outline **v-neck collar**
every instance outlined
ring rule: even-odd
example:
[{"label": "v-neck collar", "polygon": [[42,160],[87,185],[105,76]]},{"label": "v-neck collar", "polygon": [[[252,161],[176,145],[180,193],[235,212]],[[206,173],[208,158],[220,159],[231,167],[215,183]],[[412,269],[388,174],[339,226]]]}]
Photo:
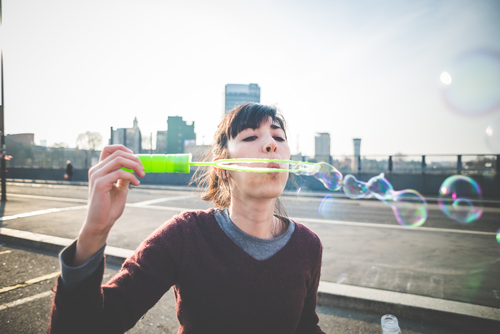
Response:
[{"label": "v-neck collar", "polygon": [[248,253],[232,240],[221,227],[218,222],[215,216],[215,208],[212,208],[210,215],[211,223],[214,224],[214,228],[218,233],[217,237],[221,239],[226,243],[230,245],[235,250],[228,250],[235,252],[246,261],[251,263],[266,264],[269,262],[273,262],[277,258],[281,257],[283,253],[286,253],[292,247],[294,242],[297,237],[297,223],[293,222],[295,225],[295,229],[287,243],[285,245],[269,258],[262,260],[258,260]]}]

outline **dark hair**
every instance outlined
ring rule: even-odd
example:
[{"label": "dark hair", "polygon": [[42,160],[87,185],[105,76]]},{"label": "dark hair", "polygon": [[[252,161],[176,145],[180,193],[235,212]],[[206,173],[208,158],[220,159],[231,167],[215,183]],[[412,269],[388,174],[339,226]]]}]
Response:
[{"label": "dark hair", "polygon": [[[213,144],[208,149],[205,155],[204,161],[212,161],[214,157],[222,159],[229,158],[227,146],[228,140],[234,138],[242,131],[249,128],[256,129],[258,128],[271,117],[272,121],[277,123],[283,130],[286,138],[286,123],[282,115],[280,110],[273,106],[268,106],[255,103],[245,103],[234,108],[225,115],[220,123],[214,136]],[[213,168],[198,168],[191,181],[191,184],[198,183],[198,189],[209,188],[200,196],[203,200],[212,202],[216,207],[221,209],[229,207],[231,200],[231,194],[228,181],[219,177]],[[274,214],[279,217],[287,217],[286,212],[278,197],[276,200]]]}]

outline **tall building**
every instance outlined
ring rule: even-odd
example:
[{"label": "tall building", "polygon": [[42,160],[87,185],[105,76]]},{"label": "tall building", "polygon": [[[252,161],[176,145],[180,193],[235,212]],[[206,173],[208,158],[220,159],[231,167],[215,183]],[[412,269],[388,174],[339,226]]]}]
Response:
[{"label": "tall building", "polygon": [[18,134],[8,134],[5,136],[6,140],[19,143],[35,146],[34,133],[20,133]]},{"label": "tall building", "polygon": [[360,151],[361,139],[359,138],[353,138],[354,151],[353,168],[355,170],[359,170],[361,169],[360,160],[361,160],[360,155]]},{"label": "tall building", "polygon": [[166,154],[167,152],[167,131],[163,131],[159,130],[158,132],[157,130],[156,141],[156,148],[155,152],[158,154]]},{"label": "tall building", "polygon": [[138,124],[137,117],[135,117],[133,123],[133,128],[119,128],[115,130],[111,126],[111,131],[109,143],[110,145],[115,144],[121,144],[132,150],[136,154],[141,153],[142,147],[142,142],[141,133]]},{"label": "tall building", "polygon": [[328,133],[318,133],[315,137],[315,159],[318,161],[330,162],[330,134]]},{"label": "tall building", "polygon": [[189,125],[179,116],[169,116],[167,120],[167,141],[166,145],[168,154],[184,153],[184,144],[186,140],[196,140],[196,135],[194,131],[194,121]]},{"label": "tall building", "polygon": [[225,114],[236,106],[240,105],[246,102],[251,102],[260,103],[260,87],[256,84],[251,84],[247,85],[243,84],[227,84],[225,87]]}]

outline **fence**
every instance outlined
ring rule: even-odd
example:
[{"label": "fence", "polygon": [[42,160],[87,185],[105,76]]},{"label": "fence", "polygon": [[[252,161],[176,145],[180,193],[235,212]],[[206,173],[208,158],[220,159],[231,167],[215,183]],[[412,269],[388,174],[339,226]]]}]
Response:
[{"label": "fence", "polygon": [[[473,175],[481,175],[485,177],[493,177],[500,172],[500,155],[489,155],[464,154],[460,155],[377,155],[330,157],[330,163],[344,174],[351,174],[368,173],[375,174],[380,172],[395,174],[439,174],[448,175],[452,174]],[[316,161],[311,158],[307,161]]]}]

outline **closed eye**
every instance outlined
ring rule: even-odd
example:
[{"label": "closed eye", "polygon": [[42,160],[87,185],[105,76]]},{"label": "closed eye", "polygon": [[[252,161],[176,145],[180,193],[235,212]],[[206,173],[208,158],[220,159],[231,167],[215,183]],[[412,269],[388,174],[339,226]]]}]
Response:
[{"label": "closed eye", "polygon": [[258,137],[254,136],[249,136],[251,137],[247,137],[242,140],[244,141],[252,141],[256,139]]},{"label": "closed eye", "polygon": [[286,140],[284,138],[277,136],[272,138],[274,138],[274,139],[280,142],[284,142]]}]

